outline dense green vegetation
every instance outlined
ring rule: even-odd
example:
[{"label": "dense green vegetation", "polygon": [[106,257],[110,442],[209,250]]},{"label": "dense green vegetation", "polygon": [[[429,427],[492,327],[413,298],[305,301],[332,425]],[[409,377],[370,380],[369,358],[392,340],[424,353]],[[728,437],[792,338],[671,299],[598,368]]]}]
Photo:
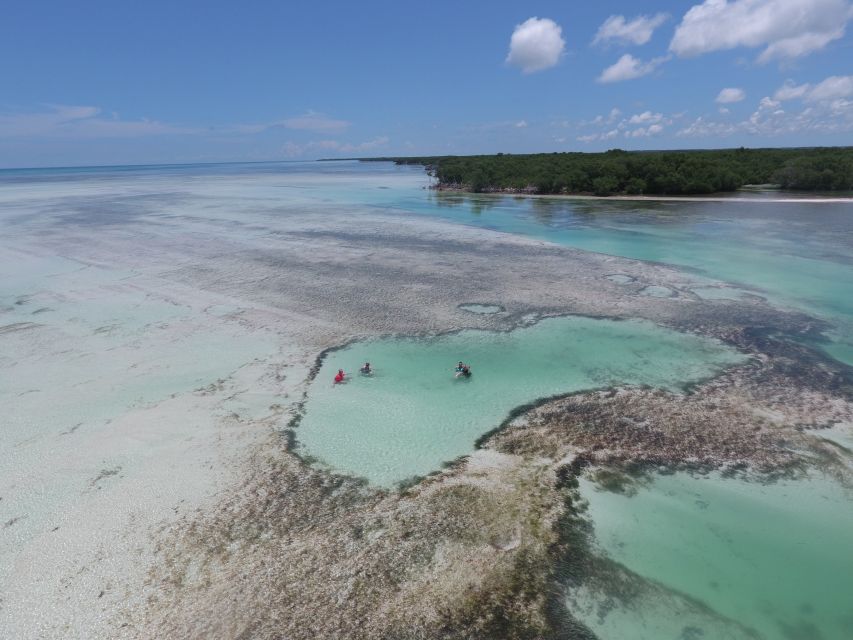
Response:
[{"label": "dense green vegetation", "polygon": [[625,194],[686,195],[733,191],[745,185],[774,184],[784,189],[816,191],[853,190],[853,147],[836,148],[746,149],[643,152],[629,152],[617,149],[601,153],[553,153],[549,154],[386,158],[401,164],[422,164],[437,178],[440,186],[478,192],[520,192],[545,194],[588,193],[599,195]]}]

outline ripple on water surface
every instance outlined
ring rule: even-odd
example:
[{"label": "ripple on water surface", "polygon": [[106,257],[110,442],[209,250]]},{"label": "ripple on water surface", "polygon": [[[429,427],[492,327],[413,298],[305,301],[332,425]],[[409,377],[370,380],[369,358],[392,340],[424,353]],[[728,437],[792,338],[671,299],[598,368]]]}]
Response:
[{"label": "ripple on water surface", "polygon": [[[472,450],[477,437],[499,425],[514,408],[544,397],[619,384],[645,384],[674,390],[686,383],[709,377],[725,367],[743,361],[745,357],[715,341],[666,329],[640,320],[617,321],[579,317],[550,318],[510,332],[470,330],[428,338],[388,338],[359,342],[329,354],[310,386],[304,416],[296,433],[303,453],[317,457],[334,468],[388,486],[411,477],[432,472],[444,463]],[[472,366],[472,378],[455,380],[452,368],[461,359]],[[351,375],[344,385],[332,385],[334,374],[340,367]],[[367,378],[356,373],[365,360],[373,364],[376,374]]]}]

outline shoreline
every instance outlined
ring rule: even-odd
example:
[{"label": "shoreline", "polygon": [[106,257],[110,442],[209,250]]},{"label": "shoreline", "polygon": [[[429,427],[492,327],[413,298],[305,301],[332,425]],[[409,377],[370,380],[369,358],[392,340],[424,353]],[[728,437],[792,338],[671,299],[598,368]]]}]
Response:
[{"label": "shoreline", "polygon": [[788,203],[815,204],[853,204],[853,196],[849,197],[822,196],[784,197],[779,198],[763,197],[747,197],[714,195],[704,196],[681,196],[625,195],[597,196],[589,194],[541,194],[512,191],[501,191],[475,192],[463,189],[431,185],[427,188],[432,192],[481,197],[520,198],[594,201],[653,202],[705,202]]}]

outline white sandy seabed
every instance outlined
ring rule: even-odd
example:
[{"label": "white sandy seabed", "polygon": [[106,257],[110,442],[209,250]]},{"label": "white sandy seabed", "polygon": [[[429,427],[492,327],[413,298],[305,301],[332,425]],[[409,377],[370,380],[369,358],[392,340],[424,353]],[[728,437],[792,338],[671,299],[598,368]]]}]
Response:
[{"label": "white sandy seabed", "polygon": [[116,611],[146,598],[142,587],[151,556],[152,528],[209,503],[221,488],[234,479],[236,457],[269,431],[268,422],[276,418],[277,404],[295,395],[294,385],[305,379],[307,370],[293,364],[300,358],[281,349],[291,342],[277,333],[263,309],[241,307],[235,301],[137,272],[99,266],[8,246],[0,248],[0,265],[16,274],[0,282],[0,328],[3,350],[0,354],[0,404],[4,408],[0,442],[0,638],[87,638],[111,636]]},{"label": "white sandy seabed", "polygon": [[[128,177],[82,175],[0,185],[0,519],[0,639],[121,638],[123,621],[147,601],[146,582],[159,532],[188,514],[211,507],[243,477],[247,457],[287,422],[320,349],[343,339],[338,327],[327,332],[313,281],[306,283],[309,300],[300,306],[273,291],[268,302],[245,290],[276,273],[287,278],[286,267],[258,268],[254,258],[281,249],[281,233],[329,225],[328,178],[318,183],[298,172],[259,178],[135,175]],[[335,222],[341,228],[350,228],[353,210],[345,208]],[[359,177],[359,188],[369,189],[374,183]],[[218,274],[201,284],[198,278],[212,271]],[[320,334],[319,342],[305,340],[306,333]],[[313,184],[316,194],[310,198],[302,192]]]}]

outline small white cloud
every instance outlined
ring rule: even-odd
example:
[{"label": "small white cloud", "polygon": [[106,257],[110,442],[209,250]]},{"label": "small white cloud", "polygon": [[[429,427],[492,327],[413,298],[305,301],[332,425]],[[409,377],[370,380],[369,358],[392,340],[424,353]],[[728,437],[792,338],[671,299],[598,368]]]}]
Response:
[{"label": "small white cloud", "polygon": [[564,49],[565,43],[562,37],[562,28],[551,19],[533,17],[516,26],[511,37],[509,53],[505,61],[509,64],[521,68],[524,73],[532,73],[552,67],[556,65]]},{"label": "small white cloud", "polygon": [[660,13],[653,16],[639,16],[627,22],[623,15],[612,15],[600,26],[593,41],[593,45],[606,44],[613,42],[629,45],[643,45],[650,41],[654,31],[669,18],[668,14]]},{"label": "small white cloud", "polygon": [[590,135],[585,135],[577,137],[577,140],[586,144],[593,142],[599,138],[598,134],[588,134]]},{"label": "small white cloud", "polygon": [[[715,138],[739,133],[767,137],[798,134],[836,135],[853,131],[853,101],[838,96],[848,91],[845,82],[841,82],[834,76],[814,87],[810,85],[796,85],[790,81],[783,85],[783,91],[761,99],[756,110],[747,118],[741,121],[715,122],[700,117],[678,132],[678,136]],[[781,98],[790,100],[801,99],[805,106],[801,110],[781,108]],[[813,94],[814,90],[823,83],[822,91]]]},{"label": "small white cloud", "polygon": [[128,138],[167,134],[187,134],[200,133],[198,129],[175,126],[144,118],[137,120],[123,120],[115,118],[112,114],[108,117],[102,117],[100,108],[92,106],[49,105],[47,110],[31,112],[0,113],[0,138],[28,137],[78,138],[85,139],[108,138]]},{"label": "small white cloud", "polygon": [[778,101],[785,101],[804,97],[810,88],[810,84],[795,85],[792,80],[787,80],[774,94],[774,99]]},{"label": "small white cloud", "polygon": [[828,77],[816,85],[808,83],[797,85],[791,80],[786,81],[774,94],[774,100],[779,102],[797,99],[801,99],[811,103],[828,103],[853,96],[853,75],[849,76],[832,76]]},{"label": "small white cloud", "polygon": [[625,131],[625,137],[628,138],[649,137],[660,134],[665,128],[659,124],[653,124],[645,128],[641,127],[630,131]]},{"label": "small white cloud", "polygon": [[715,100],[719,104],[729,104],[739,102],[745,99],[746,93],[741,88],[724,88],[719,93]]},{"label": "small white cloud", "polygon": [[632,124],[658,123],[662,121],[664,118],[663,114],[659,113],[653,113],[650,111],[645,111],[645,112],[631,116],[628,122]]},{"label": "small white cloud", "polygon": [[629,54],[624,54],[617,62],[603,71],[597,80],[600,83],[610,83],[628,80],[638,78],[652,73],[657,67],[668,59],[667,57],[656,58],[648,62],[645,62]]},{"label": "small white cloud", "polygon": [[794,59],[824,48],[832,41],[842,38],[845,32],[845,25],[837,26],[833,29],[829,29],[823,32],[811,33],[805,33],[771,43],[759,56],[758,62],[763,63],[776,59]]},{"label": "small white cloud", "polygon": [[845,0],[706,0],[687,11],[677,28],[670,44],[670,50],[679,56],[688,57],[740,47],[765,47],[757,60],[763,64],[774,59],[791,59],[803,56],[823,48],[833,41],[843,37],[846,23],[853,17],[850,4]]},{"label": "small white cloud", "polygon": [[349,143],[343,143],[332,139],[313,141],[302,144],[298,144],[291,141],[286,142],[282,148],[282,152],[285,156],[293,158],[314,155],[318,153],[352,154],[361,152],[370,151],[388,144],[391,140],[386,136],[380,136],[380,137],[357,144]]},{"label": "small white cloud", "polygon": [[853,96],[853,76],[830,76],[812,88],[806,95],[806,99],[811,102],[824,102]]},{"label": "small white cloud", "polygon": [[100,114],[101,109],[93,106],[76,106],[54,105],[49,105],[58,119],[65,121],[80,120],[94,117]]},{"label": "small white cloud", "polygon": [[524,128],[528,127],[528,123],[526,121],[522,119],[513,125],[517,128]]},{"label": "small white cloud", "polygon": [[598,126],[606,124],[611,124],[617,121],[622,112],[619,108],[613,107],[607,115],[597,115],[592,121],[582,121],[581,126]]},{"label": "small white cloud", "polygon": [[764,110],[771,110],[775,109],[780,106],[780,102],[773,99],[769,97],[763,97],[759,103],[759,109]]},{"label": "small white cloud", "polygon": [[728,108],[724,107],[720,107],[718,110],[719,113],[723,115],[726,115],[730,113],[730,111]]},{"label": "small white cloud", "polygon": [[371,140],[356,144],[345,144],[340,146],[339,150],[344,153],[348,153],[370,151],[387,145],[391,140],[386,136],[381,136]]},{"label": "small white cloud", "polygon": [[738,125],[709,121],[702,117],[699,117],[690,124],[677,132],[676,136],[683,137],[722,137],[730,135],[734,133],[740,128]]}]

